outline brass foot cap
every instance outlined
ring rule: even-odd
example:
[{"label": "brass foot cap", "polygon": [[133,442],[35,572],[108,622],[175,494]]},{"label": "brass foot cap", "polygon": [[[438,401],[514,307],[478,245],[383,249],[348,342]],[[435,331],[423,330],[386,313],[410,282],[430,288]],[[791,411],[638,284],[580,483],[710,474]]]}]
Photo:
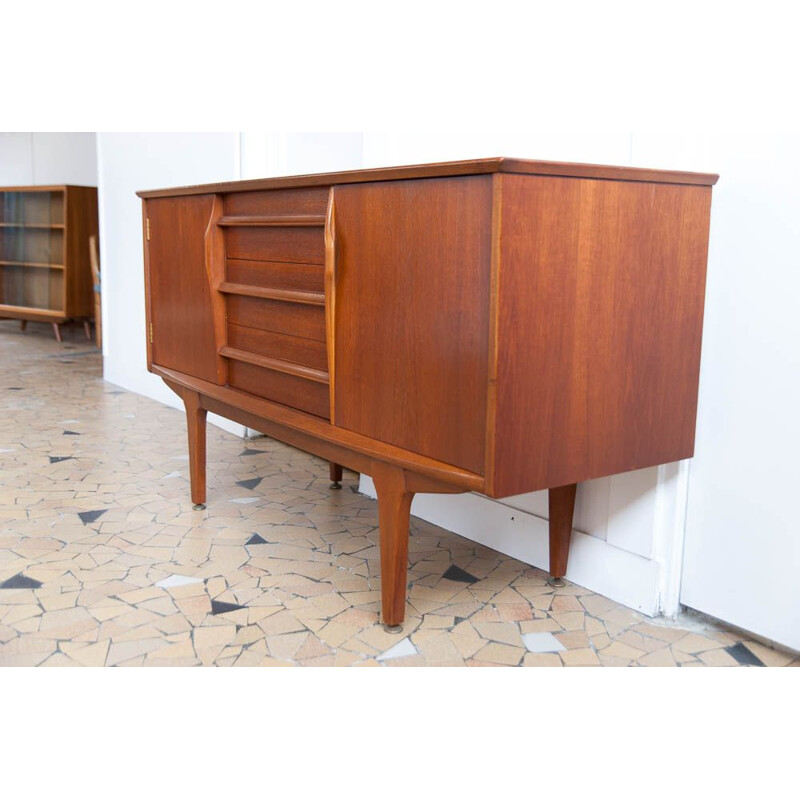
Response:
[{"label": "brass foot cap", "polygon": [[329,488],[333,490],[339,490],[342,488],[340,483],[338,482],[334,482],[330,484]]},{"label": "brass foot cap", "polygon": [[556,588],[560,588],[566,586],[566,583],[563,578],[559,577],[552,577],[548,579],[547,584],[552,587]]},{"label": "brass foot cap", "polygon": [[383,628],[385,632],[392,634],[396,634],[401,633],[403,629],[403,625],[391,625],[383,624]]},{"label": "brass foot cap", "polygon": [[206,505],[202,503],[198,503],[200,504],[194,504],[193,506],[193,510],[204,510],[206,509]]}]

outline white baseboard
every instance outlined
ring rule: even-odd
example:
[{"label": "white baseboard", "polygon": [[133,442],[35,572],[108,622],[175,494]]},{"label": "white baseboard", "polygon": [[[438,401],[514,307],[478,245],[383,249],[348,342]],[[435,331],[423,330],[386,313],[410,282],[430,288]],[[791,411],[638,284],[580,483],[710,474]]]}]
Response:
[{"label": "white baseboard", "polygon": [[[116,363],[113,359],[104,359],[104,369],[103,380],[125,390],[144,396],[180,411],[184,413],[184,406],[179,397],[163,383],[159,377],[140,369],[119,371],[115,369]],[[230,433],[243,438],[247,438],[247,428],[241,424],[209,412],[207,422]]]},{"label": "white baseboard", "polygon": [[[549,546],[548,524],[545,519],[526,512],[511,508],[482,496],[472,493],[456,495],[417,494],[412,505],[412,514],[473,541],[536,567],[547,570]],[[573,530],[569,559],[568,580],[612,599],[626,606],[651,616],[659,615],[659,568],[657,562],[611,545],[601,539]],[[371,497],[376,497],[374,485],[369,476],[361,475],[359,491]]]}]

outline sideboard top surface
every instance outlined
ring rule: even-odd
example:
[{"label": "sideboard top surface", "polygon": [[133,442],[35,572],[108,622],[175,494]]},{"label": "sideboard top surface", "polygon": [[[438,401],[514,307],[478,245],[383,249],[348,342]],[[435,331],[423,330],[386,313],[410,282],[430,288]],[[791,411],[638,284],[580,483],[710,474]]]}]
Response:
[{"label": "sideboard top surface", "polygon": [[142,198],[151,198],[225,192],[238,192],[381,181],[503,173],[509,173],[574,178],[710,186],[716,183],[719,176],[714,174],[560,162],[526,160],[500,157],[496,158],[389,167],[217,183],[142,191],[136,193]]}]

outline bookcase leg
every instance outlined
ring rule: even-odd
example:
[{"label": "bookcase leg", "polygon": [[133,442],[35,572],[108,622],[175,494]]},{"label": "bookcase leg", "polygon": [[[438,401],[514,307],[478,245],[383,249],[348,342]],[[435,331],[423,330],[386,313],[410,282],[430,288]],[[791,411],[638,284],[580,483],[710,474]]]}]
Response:
[{"label": "bookcase leg", "polygon": [[341,489],[341,484],[343,473],[342,466],[331,462],[329,466],[330,468],[330,479],[331,481],[330,488],[336,490]]},{"label": "bookcase leg", "polygon": [[53,322],[52,325],[53,332],[57,342],[62,343],[62,338],[60,330],[60,327],[58,323]]},{"label": "bookcase leg", "polygon": [[21,331],[25,331],[27,327],[27,320],[21,320],[20,323],[20,327]]},{"label": "bookcase leg", "polygon": [[91,325],[89,319],[84,319],[84,329],[87,340],[91,341],[92,336],[91,335]]},{"label": "bookcase leg", "polygon": [[200,394],[187,390],[182,393],[186,411],[189,453],[189,459],[191,490],[191,498],[196,509],[205,508],[206,496],[206,419],[207,413],[206,409],[200,406]]},{"label": "bookcase leg", "polygon": [[568,558],[572,527],[577,484],[570,484],[565,486],[549,489],[549,544],[550,548],[549,557],[551,577],[548,582],[551,586],[557,587],[565,585],[563,578],[567,570]]},{"label": "bookcase leg", "polygon": [[414,494],[406,488],[405,475],[402,469],[388,465],[376,465],[373,475],[378,501],[382,599],[382,618],[384,629],[392,633],[401,632],[404,619],[407,587],[407,573],[410,507]]}]

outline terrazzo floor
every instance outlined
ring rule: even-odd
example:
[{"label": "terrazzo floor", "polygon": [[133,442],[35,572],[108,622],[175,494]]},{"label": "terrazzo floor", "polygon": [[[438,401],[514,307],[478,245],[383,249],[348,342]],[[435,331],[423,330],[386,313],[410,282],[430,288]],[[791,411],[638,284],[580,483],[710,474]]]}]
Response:
[{"label": "terrazzo floor", "polygon": [[100,355],[77,326],[65,328],[63,345],[56,343],[48,326],[29,324],[25,334],[14,321],[2,321],[0,333],[0,666],[552,666],[798,666],[800,659],[700,617],[684,616],[676,621],[652,620],[579,586],[549,587],[543,572],[418,519],[412,519],[407,616],[402,634],[387,634],[378,623],[380,588],[376,503],[357,493],[357,475],[345,471],[343,491],[329,490],[328,463],[264,437],[246,441],[208,425],[208,509],[191,509],[184,414],[103,381]]}]

